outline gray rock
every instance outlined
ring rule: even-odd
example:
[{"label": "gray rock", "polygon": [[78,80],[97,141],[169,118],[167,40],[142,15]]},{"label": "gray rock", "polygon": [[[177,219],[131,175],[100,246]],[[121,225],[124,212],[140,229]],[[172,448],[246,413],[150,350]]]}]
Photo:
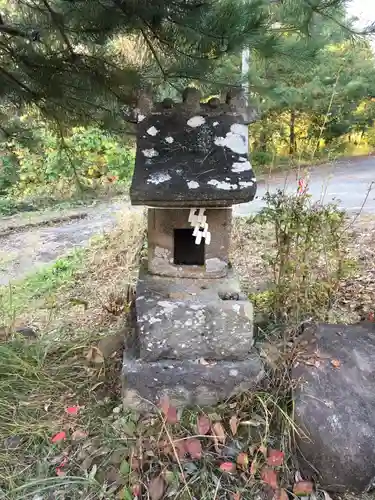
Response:
[{"label": "gray rock", "polygon": [[309,342],[306,348],[305,359],[315,359],[314,367],[301,361],[293,370],[293,379],[300,381],[295,392],[295,407],[296,425],[306,433],[310,440],[298,438],[298,446],[301,458],[301,468],[306,473],[318,473],[318,479],[323,488],[329,491],[340,492],[347,490],[354,492],[364,492],[373,484],[375,476],[375,323],[360,323],[355,325],[319,325],[310,335],[310,339],[316,342]]},{"label": "gray rock", "polygon": [[167,395],[172,403],[178,407],[193,405],[210,406],[241,392],[254,389],[263,377],[263,370],[262,363],[256,353],[249,355],[247,360],[234,362],[220,361],[214,364],[202,364],[202,362],[190,360],[181,361],[177,360],[166,360],[150,363],[125,357],[123,368],[123,400],[124,408],[140,411],[154,410],[157,403],[163,395]]},{"label": "gray rock", "polygon": [[228,297],[239,294],[234,285],[234,277],[217,280],[178,279],[154,276],[141,273],[137,286],[136,314],[139,331],[139,340],[140,356],[143,360],[152,362],[164,359],[177,359],[182,360],[203,358],[215,360],[246,360],[253,345],[253,306],[248,300],[223,300],[221,297],[226,290]]}]

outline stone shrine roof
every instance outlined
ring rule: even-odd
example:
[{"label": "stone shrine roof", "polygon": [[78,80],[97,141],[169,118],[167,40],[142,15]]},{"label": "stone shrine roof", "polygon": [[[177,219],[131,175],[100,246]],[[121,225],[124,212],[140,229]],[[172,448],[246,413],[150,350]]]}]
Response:
[{"label": "stone shrine roof", "polygon": [[141,109],[138,114],[137,146],[135,168],[130,193],[132,204],[139,205],[179,207],[186,206],[216,206],[221,207],[251,201],[256,194],[256,180],[248,156],[248,127],[243,113],[230,104],[229,99],[222,105],[218,99],[213,99],[207,104],[200,104],[197,91],[188,88],[184,96],[184,103],[176,105],[169,100],[143,114]]}]

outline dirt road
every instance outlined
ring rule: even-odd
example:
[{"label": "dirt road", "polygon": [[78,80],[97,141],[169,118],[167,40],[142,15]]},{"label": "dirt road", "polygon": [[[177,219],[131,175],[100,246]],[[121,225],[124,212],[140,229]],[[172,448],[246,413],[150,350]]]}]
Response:
[{"label": "dirt road", "polygon": [[[116,201],[98,204],[86,210],[87,214],[85,218],[73,220],[56,225],[32,228],[25,230],[16,231],[4,236],[0,236],[0,286],[14,280],[19,279],[52,262],[72,249],[85,246],[93,236],[111,230],[116,224],[119,214],[129,207],[128,201]],[[369,191],[371,183],[375,181],[375,158],[370,157],[337,162],[333,165],[322,166],[309,169],[309,190],[315,201],[323,197],[326,202],[334,200],[349,212],[362,211],[375,214],[375,187]],[[296,178],[306,175],[305,171],[298,172],[281,173],[259,184],[257,199],[250,203],[238,206],[234,208],[235,215],[243,216],[256,212],[263,206],[262,197],[267,190],[273,192],[277,189],[285,189],[289,192],[295,192],[297,185]]]}]

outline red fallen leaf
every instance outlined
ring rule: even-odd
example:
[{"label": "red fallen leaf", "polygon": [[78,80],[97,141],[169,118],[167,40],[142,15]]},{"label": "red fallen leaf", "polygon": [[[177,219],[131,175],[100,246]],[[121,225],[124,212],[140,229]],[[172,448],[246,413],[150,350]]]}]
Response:
[{"label": "red fallen leaf", "polygon": [[224,462],[220,464],[219,469],[223,472],[227,473],[232,474],[235,472],[236,472],[236,464],[232,462]]},{"label": "red fallen leaf", "polygon": [[270,466],[280,466],[283,464],[284,458],[284,454],[282,451],[274,449],[270,449],[268,453],[267,464]]},{"label": "red fallen leaf", "polygon": [[66,457],[64,457],[64,458],[60,464],[58,468],[63,468],[68,462],[68,458]]},{"label": "red fallen leaf", "polygon": [[162,477],[161,476],[157,476],[151,480],[148,486],[148,490],[150,499],[153,500],[161,500],[164,494],[166,485]]},{"label": "red fallen leaf", "polygon": [[375,316],[374,312],[369,312],[368,315],[368,321],[375,321]]},{"label": "red fallen leaf", "polygon": [[197,419],[197,428],[198,434],[202,435],[206,435],[209,432],[211,425],[210,419],[205,415],[199,415]]},{"label": "red fallen leaf", "polygon": [[276,472],[272,469],[268,467],[264,467],[261,472],[261,477],[264,482],[269,485],[272,489],[276,490],[278,487],[278,483],[277,476]]},{"label": "red fallen leaf", "polygon": [[241,500],[241,496],[240,493],[236,492],[237,493],[233,493],[232,496],[232,500]]},{"label": "red fallen leaf", "polygon": [[249,458],[246,452],[240,452],[238,455],[236,460],[237,464],[239,467],[247,469],[249,465]]},{"label": "red fallen leaf", "polygon": [[51,442],[54,443],[56,443],[62,441],[66,439],[66,433],[63,431],[60,432],[56,434],[51,438]]},{"label": "red fallen leaf", "polygon": [[295,484],[293,488],[293,494],[297,496],[308,496],[312,494],[314,490],[314,486],[312,482],[310,481],[302,481],[295,483]]},{"label": "red fallen leaf", "polygon": [[177,409],[175,407],[171,406],[169,398],[167,395],[165,395],[161,397],[159,404],[160,407],[167,423],[171,424],[175,424],[178,423]]},{"label": "red fallen leaf", "polygon": [[289,497],[285,489],[281,488],[276,491],[274,496],[272,500],[289,500]]},{"label": "red fallen leaf", "polygon": [[236,416],[232,416],[230,419],[229,425],[233,435],[234,437],[236,434],[238,429],[239,421],[237,417]]},{"label": "red fallen leaf", "polygon": [[141,497],[141,486],[138,484],[136,484],[132,486],[132,493],[134,497]]},{"label": "red fallen leaf", "polygon": [[79,411],[80,407],[78,406],[73,406],[66,408],[66,413],[70,415],[77,415]]},{"label": "red fallen leaf", "polygon": [[56,467],[56,475],[62,477],[60,476],[65,476],[66,474],[66,472],[65,472],[58,467],[57,469]]},{"label": "red fallen leaf", "polygon": [[185,448],[186,450],[190,455],[192,459],[201,459],[202,457],[202,450],[201,443],[198,439],[194,438],[190,438],[185,441]]}]

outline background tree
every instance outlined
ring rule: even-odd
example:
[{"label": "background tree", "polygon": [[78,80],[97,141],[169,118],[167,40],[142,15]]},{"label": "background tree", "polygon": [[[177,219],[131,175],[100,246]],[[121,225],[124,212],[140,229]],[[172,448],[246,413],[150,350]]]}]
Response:
[{"label": "background tree", "polygon": [[[91,2],[79,0],[11,0],[3,3],[3,13],[0,20],[0,98],[3,104],[16,109],[25,104],[33,104],[45,115],[62,123],[80,123],[94,120],[108,126],[117,119],[122,105],[133,103],[135,90],[146,83],[156,90],[166,85],[174,87],[179,83],[183,85],[192,79],[207,80],[224,55],[240,52],[247,44],[261,57],[268,57],[277,53],[277,48],[286,33],[292,32],[299,36],[309,36],[310,26],[324,16],[332,16],[345,5],[345,0],[285,0],[279,3],[268,0],[128,0],[114,0]],[[141,57],[133,55],[140,50]]]}]

